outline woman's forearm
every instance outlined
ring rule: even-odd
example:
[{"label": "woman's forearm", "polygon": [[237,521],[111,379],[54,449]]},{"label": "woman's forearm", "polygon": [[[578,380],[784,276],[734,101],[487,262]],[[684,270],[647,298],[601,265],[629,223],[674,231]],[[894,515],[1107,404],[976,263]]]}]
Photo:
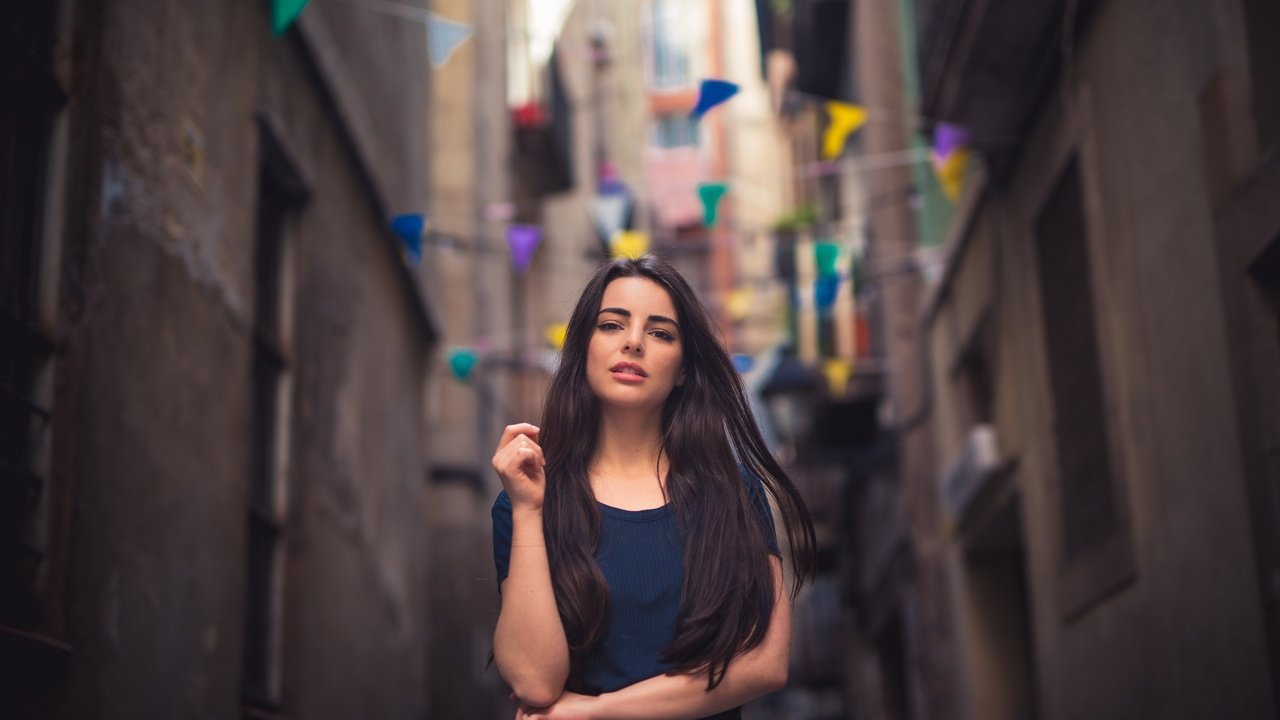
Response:
[{"label": "woman's forearm", "polygon": [[786,666],[750,667],[743,661],[747,656],[741,656],[731,664],[724,679],[715,689],[707,691],[707,674],[689,675],[663,675],[645,680],[623,689],[597,698],[590,716],[595,720],[681,720],[701,718],[731,709],[786,686],[787,679]]},{"label": "woman's forearm", "polygon": [[494,639],[494,655],[499,671],[521,702],[537,706],[551,705],[563,691],[569,669],[569,654],[566,638],[556,605],[542,529],[541,512],[515,509],[512,516],[513,526],[509,573],[502,585],[501,608]]},{"label": "woman's forearm", "polygon": [[786,686],[788,673],[790,646],[790,606],[785,594],[780,561],[774,558],[775,603],[765,638],[759,646],[734,658],[731,662],[721,683],[711,690],[707,690],[708,677],[705,672],[694,675],[663,675],[647,679],[617,691],[592,698],[589,716],[595,720],[681,720],[687,718],[700,718],[730,709]]}]

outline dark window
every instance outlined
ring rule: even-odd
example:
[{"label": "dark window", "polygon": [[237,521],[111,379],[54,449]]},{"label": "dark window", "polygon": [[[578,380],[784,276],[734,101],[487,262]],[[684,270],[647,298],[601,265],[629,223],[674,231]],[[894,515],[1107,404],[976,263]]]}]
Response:
[{"label": "dark window", "polygon": [[288,465],[289,359],[287,351],[289,334],[291,226],[307,193],[270,132],[263,130],[264,158],[260,172],[254,268],[255,292],[253,337],[251,453],[248,524],[247,592],[242,683],[246,718],[277,717],[281,704],[281,641],[284,588],[285,539],[288,527]]},{"label": "dark window", "polygon": [[990,338],[988,325],[985,321],[979,328],[958,361],[956,368],[955,380],[960,396],[959,408],[961,423],[964,427],[992,422],[994,418],[994,394],[995,386],[989,359]]},{"label": "dark window", "polygon": [[1084,223],[1078,162],[1074,158],[1067,166],[1035,223],[1043,317],[1061,493],[1065,556],[1068,562],[1112,537],[1118,529],[1119,520],[1105,418],[1104,401],[1087,238]]},{"label": "dark window", "polygon": [[43,612],[36,598],[35,579],[42,559],[38,547],[29,534],[44,490],[44,480],[35,472],[33,450],[50,420],[50,410],[35,399],[35,380],[52,356],[53,346],[39,329],[38,284],[43,235],[44,190],[52,123],[65,98],[52,73],[54,3],[8,3],[0,13],[0,93],[11,101],[0,115],[0,624],[33,631],[44,624]]},{"label": "dark window", "polygon": [[1280,32],[1280,3],[1275,0],[1245,0],[1244,7],[1252,83],[1252,100],[1257,126],[1259,146],[1264,149],[1280,143],[1280,73],[1275,72],[1280,65],[1280,44],[1275,41]]}]

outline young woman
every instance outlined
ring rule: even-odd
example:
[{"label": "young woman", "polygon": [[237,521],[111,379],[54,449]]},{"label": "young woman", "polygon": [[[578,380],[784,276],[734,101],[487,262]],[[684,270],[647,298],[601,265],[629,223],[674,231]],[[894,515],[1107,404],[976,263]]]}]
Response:
[{"label": "young woman", "polygon": [[[541,427],[522,423],[506,427],[492,462],[505,487],[493,506],[494,548],[502,607],[494,636],[494,659],[520,705],[516,718],[735,718],[741,704],[786,685],[790,637],[790,601],[809,573],[814,541],[812,524],[799,493],[766,448],[754,422],[742,384],[703,307],[681,275],[666,262],[647,256],[609,262],[589,281],[572,314],[559,366],[549,386]],[[767,494],[773,497],[784,522],[795,577],[788,597]]]}]

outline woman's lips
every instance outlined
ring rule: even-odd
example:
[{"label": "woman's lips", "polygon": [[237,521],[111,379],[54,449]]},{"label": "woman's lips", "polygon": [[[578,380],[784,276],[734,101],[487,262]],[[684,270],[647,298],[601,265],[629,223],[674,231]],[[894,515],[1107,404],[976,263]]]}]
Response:
[{"label": "woman's lips", "polygon": [[640,366],[630,363],[619,363],[609,369],[616,379],[626,382],[639,382],[644,380],[648,376]]}]

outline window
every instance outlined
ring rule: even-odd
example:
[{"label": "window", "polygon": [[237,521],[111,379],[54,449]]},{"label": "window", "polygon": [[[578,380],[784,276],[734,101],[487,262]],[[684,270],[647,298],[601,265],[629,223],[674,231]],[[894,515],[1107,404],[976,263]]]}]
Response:
[{"label": "window", "polygon": [[289,432],[291,385],[290,362],[293,240],[290,234],[307,193],[271,133],[263,129],[264,158],[260,172],[254,266],[255,290],[253,339],[251,457],[248,520],[249,532],[247,593],[242,684],[246,717],[271,717],[280,712],[282,699],[281,664],[284,586],[285,542],[288,525]]},{"label": "window", "polygon": [[1111,458],[1106,433],[1090,268],[1083,223],[1080,182],[1075,160],[1065,170],[1036,224],[1040,280],[1054,414],[1058,467],[1063,487],[1063,512],[1066,558],[1070,560],[1115,532],[1118,523]]},{"label": "window", "polygon": [[1126,521],[1108,429],[1099,337],[1095,322],[1095,294],[1084,214],[1079,159],[1070,158],[1035,222],[1036,247],[1056,459],[1061,505],[1060,510],[1062,559],[1068,575],[1064,612],[1071,617],[1132,577],[1132,560],[1128,547]]},{"label": "window", "polygon": [[961,427],[969,428],[975,425],[993,423],[995,406],[995,383],[990,360],[993,343],[989,315],[981,321],[958,359],[953,376],[958,399],[957,410]]},{"label": "window", "polygon": [[680,113],[658,116],[655,121],[653,145],[660,148],[669,149],[688,147],[695,147],[699,145],[699,125],[687,114]]},{"label": "window", "polygon": [[648,26],[649,34],[648,51],[648,65],[650,88],[665,90],[683,88],[692,82],[691,60],[689,50],[691,43],[690,23],[692,12],[699,8],[701,4],[678,0],[651,0],[649,5]]},{"label": "window", "polygon": [[1257,124],[1257,137],[1260,148],[1264,149],[1280,143],[1280,77],[1274,70],[1280,63],[1280,44],[1275,43],[1275,37],[1280,31],[1280,4],[1274,0],[1245,0],[1242,4],[1245,17],[1245,24],[1251,70],[1253,115]]},{"label": "window", "polygon": [[54,3],[16,3],[0,12],[0,56],[8,70],[0,81],[5,97],[22,99],[0,112],[0,625],[28,631],[42,630],[46,620],[35,586],[46,538],[36,537],[34,527],[45,490],[37,448],[42,446],[51,416],[46,393],[37,392],[38,377],[47,370],[55,348],[41,329],[38,281],[45,244],[42,222],[49,146],[54,119],[66,99],[52,72]]}]

